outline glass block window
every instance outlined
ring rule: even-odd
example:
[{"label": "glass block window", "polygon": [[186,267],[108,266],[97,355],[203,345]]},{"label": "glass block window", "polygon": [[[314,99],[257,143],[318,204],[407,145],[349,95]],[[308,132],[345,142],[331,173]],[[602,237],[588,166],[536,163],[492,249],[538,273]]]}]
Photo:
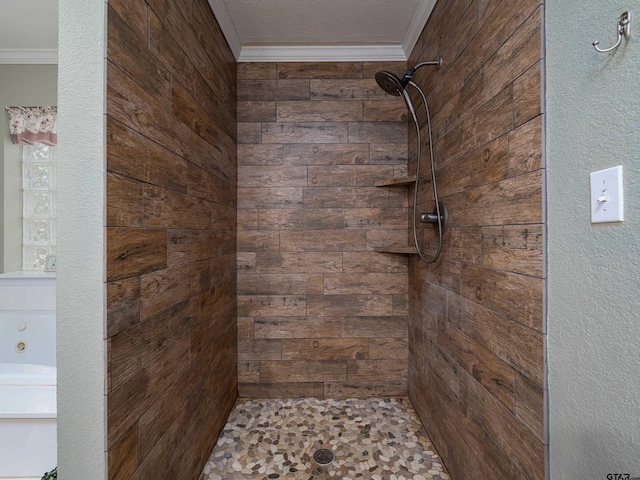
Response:
[{"label": "glass block window", "polygon": [[23,270],[44,270],[47,256],[56,253],[56,168],[55,147],[38,144],[22,147],[22,173],[23,207]]}]

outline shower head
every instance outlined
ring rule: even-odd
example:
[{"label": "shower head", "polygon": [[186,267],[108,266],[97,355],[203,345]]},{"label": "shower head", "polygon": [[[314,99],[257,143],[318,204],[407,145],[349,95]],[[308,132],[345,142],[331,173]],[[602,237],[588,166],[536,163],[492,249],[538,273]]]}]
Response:
[{"label": "shower head", "polygon": [[380,71],[375,74],[375,79],[382,90],[391,95],[396,96],[401,96],[408,83],[412,76],[407,77],[406,73],[401,80],[396,74],[387,71]]},{"label": "shower head", "polygon": [[416,70],[424,66],[431,65],[440,67],[443,59],[439,58],[437,60],[424,62],[418,64],[405,72],[402,78],[399,77],[393,73],[388,71],[380,71],[375,74],[375,79],[382,90],[391,95],[396,96],[401,96],[410,82]]}]

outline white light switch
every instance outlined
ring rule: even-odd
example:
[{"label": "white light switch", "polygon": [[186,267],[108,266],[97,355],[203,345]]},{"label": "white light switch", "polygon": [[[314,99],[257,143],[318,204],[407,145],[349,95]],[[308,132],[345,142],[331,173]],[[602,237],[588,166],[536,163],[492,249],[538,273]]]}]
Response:
[{"label": "white light switch", "polygon": [[612,168],[590,173],[591,197],[591,223],[597,223],[620,222],[624,221],[623,183],[622,166],[617,166]]}]

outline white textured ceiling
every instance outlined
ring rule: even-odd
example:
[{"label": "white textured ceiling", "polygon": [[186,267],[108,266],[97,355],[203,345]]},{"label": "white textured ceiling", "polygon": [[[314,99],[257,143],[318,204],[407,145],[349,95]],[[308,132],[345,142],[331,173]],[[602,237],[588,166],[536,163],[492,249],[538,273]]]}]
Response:
[{"label": "white textured ceiling", "polygon": [[413,48],[430,15],[437,0],[208,0],[215,15],[235,56],[241,61],[346,61],[369,60],[405,60]]},{"label": "white textured ceiling", "polygon": [[26,57],[26,63],[55,63],[58,40],[58,0],[0,0],[0,61],[7,63],[15,63],[10,60],[21,60],[17,63],[22,63]]},{"label": "white textured ceiling", "polygon": [[326,45],[401,44],[419,4],[420,0],[223,0],[226,6],[242,45]]},{"label": "white textured ceiling", "polygon": [[[400,60],[405,59],[413,47],[429,16],[436,0],[208,0],[236,57],[241,61]],[[58,0],[0,0],[0,63],[55,63],[57,59],[57,32]]]}]

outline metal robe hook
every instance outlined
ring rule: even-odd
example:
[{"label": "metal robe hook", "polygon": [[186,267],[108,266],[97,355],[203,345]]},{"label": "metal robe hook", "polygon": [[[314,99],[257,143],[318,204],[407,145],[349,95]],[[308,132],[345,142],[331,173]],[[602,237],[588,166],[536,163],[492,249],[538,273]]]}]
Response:
[{"label": "metal robe hook", "polygon": [[618,38],[616,44],[611,47],[607,49],[602,49],[598,47],[600,41],[594,41],[593,45],[596,50],[601,53],[605,53],[613,50],[617,48],[620,44],[622,40],[623,36],[627,41],[630,35],[631,18],[631,14],[628,10],[620,15],[617,28]]}]

